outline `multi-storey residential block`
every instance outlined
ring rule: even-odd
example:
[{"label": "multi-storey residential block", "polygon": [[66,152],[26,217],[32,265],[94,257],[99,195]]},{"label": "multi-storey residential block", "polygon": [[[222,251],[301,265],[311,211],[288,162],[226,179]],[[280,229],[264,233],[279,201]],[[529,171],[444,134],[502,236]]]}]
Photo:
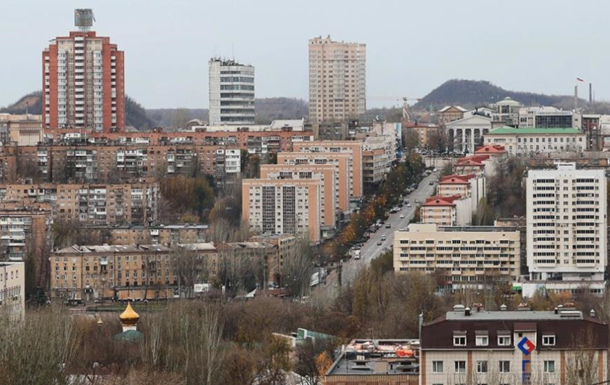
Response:
[{"label": "multi-storey residential block", "polygon": [[469,225],[471,221],[473,209],[472,208],[472,198],[464,198],[460,195],[453,196],[434,196],[427,198],[425,202],[421,205],[420,212],[421,223],[428,224],[435,224],[441,226],[462,226]]},{"label": "multi-storey residential block", "polygon": [[345,153],[350,154],[351,171],[350,180],[350,197],[359,198],[363,196],[363,169],[362,165],[363,161],[363,142],[359,141],[314,141],[312,142],[297,142],[293,143],[293,152],[318,153]]},{"label": "multi-storey residential block", "polygon": [[363,153],[363,183],[366,185],[376,185],[383,181],[388,171],[388,157],[386,151],[382,148],[377,148],[375,149],[365,149]]},{"label": "multi-storey residential block", "polygon": [[51,278],[51,296],[57,298],[70,299],[74,298],[88,300],[107,298],[125,299],[132,298],[137,299],[172,298],[178,285],[171,259],[172,249],[162,245],[129,245],[127,246],[73,246],[56,251],[50,254]]},{"label": "multi-storey residential block", "polygon": [[206,233],[209,227],[208,225],[164,225],[142,226],[114,226],[110,227],[106,226],[91,226],[90,231],[109,232],[110,243],[114,245],[155,244],[160,244],[170,246],[178,244],[199,243],[205,242],[206,238]]},{"label": "multi-storey residential block", "polygon": [[335,228],[337,219],[336,214],[338,208],[335,189],[337,184],[335,167],[332,165],[301,164],[297,165],[277,164],[279,165],[260,165],[260,179],[282,179],[286,180],[295,179],[317,179],[321,181],[321,225],[323,233]]},{"label": "multi-storey residential block", "polygon": [[442,287],[449,290],[478,289],[498,284],[507,284],[517,281],[520,273],[520,231],[516,228],[503,228],[490,226],[456,227],[438,227],[433,224],[409,224],[407,231],[401,230],[395,232],[393,249],[394,257],[394,268],[395,272],[419,272],[437,275],[443,279]]},{"label": "multi-storey residential block", "polygon": [[605,287],[604,274],[607,264],[607,182],[604,169],[576,169],[575,163],[558,163],[556,169],[536,170],[529,170],[527,179],[527,262],[532,283],[524,284],[524,295],[532,295],[537,290],[578,292],[583,290],[596,294],[602,293]]},{"label": "multi-storey residential block", "polygon": [[249,224],[250,228],[263,234],[289,234],[309,237],[309,242],[316,243],[320,242],[321,206],[321,197],[322,181],[318,179],[244,179],[242,183],[242,217]]},{"label": "multi-storey residential block", "polygon": [[254,124],[255,118],[255,93],[254,66],[241,64],[233,60],[229,60],[217,58],[214,58],[209,61],[209,121],[210,125],[217,125],[226,124],[231,125]]},{"label": "multi-storey residential block", "polygon": [[350,186],[352,179],[350,178],[351,168],[350,155],[341,153],[278,153],[277,163],[281,165],[332,165],[335,170],[335,199],[336,203],[341,210],[346,212],[350,210]]},{"label": "multi-storey residential block", "polygon": [[422,325],[420,339],[420,385],[453,384],[592,384],[605,381],[608,373],[608,325],[596,317],[584,315],[579,311],[566,307],[552,311],[530,311],[525,306],[516,311],[485,311],[480,304],[469,308],[457,304],[453,310],[434,320]]},{"label": "multi-storey residential block", "polygon": [[330,36],[326,38],[317,37],[309,41],[309,117],[311,122],[318,123],[325,121],[343,121],[364,114],[366,110],[366,44],[348,43],[331,41]]},{"label": "multi-storey residential block", "polygon": [[43,82],[42,86],[43,122],[45,128],[89,128],[99,132],[123,131],[125,127],[124,52],[117,49],[117,44],[111,44],[109,37],[98,37],[95,31],[81,30],[70,32],[68,37],[56,37],[42,53],[42,68]]},{"label": "multi-storey residential block", "polygon": [[458,195],[463,198],[472,198],[472,203],[473,213],[476,212],[477,205],[482,198],[486,196],[486,180],[485,176],[477,176],[473,173],[468,175],[449,175],[441,178],[438,184],[438,189],[437,194],[440,196],[453,196]]},{"label": "multi-storey residential block", "polygon": [[148,225],[156,223],[157,219],[159,193],[159,186],[157,182],[141,182],[128,184],[9,184],[0,186],[0,198],[6,201],[19,202],[26,204],[37,202],[49,203],[52,207],[54,218],[60,220],[73,221],[93,225],[133,224]]},{"label": "multi-storey residential block", "polygon": [[494,129],[485,135],[485,144],[500,144],[507,150],[510,155],[531,155],[540,153],[557,152],[582,152],[587,150],[587,135],[578,128],[521,128],[504,127]]},{"label": "multi-storey residential block", "polygon": [[7,316],[12,319],[21,319],[25,314],[25,266],[24,262],[0,262],[0,317]]}]

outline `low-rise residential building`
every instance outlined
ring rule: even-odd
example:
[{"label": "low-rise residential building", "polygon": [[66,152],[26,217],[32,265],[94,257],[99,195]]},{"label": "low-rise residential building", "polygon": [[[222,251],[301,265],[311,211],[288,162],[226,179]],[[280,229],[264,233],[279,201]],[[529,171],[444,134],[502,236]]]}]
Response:
[{"label": "low-rise residential building", "polygon": [[495,170],[493,162],[488,155],[474,155],[469,157],[459,158],[453,166],[453,170],[455,174],[460,175],[468,175],[473,174],[478,177],[482,177],[484,176],[488,177],[492,176]]},{"label": "low-rise residential building", "polygon": [[6,316],[10,318],[22,318],[25,314],[25,266],[24,262],[0,262],[0,318]]},{"label": "low-rise residential building", "polygon": [[90,227],[91,231],[109,232],[110,242],[114,245],[159,244],[171,246],[177,244],[196,243],[201,243],[206,241],[206,233],[209,229],[209,225],[177,224],[175,225],[132,226],[94,226]]},{"label": "low-rise residential building", "polygon": [[481,305],[473,305],[471,309],[457,304],[453,310],[434,320],[423,324],[420,337],[420,385],[453,384],[514,384],[518,383],[539,384],[592,384],[606,381],[608,373],[608,325],[597,318],[566,307],[552,311],[530,311],[523,307],[516,311],[485,311]]},{"label": "low-rise residential building", "polygon": [[481,289],[495,285],[509,284],[518,280],[520,272],[520,233],[518,229],[489,226],[455,227],[438,227],[433,224],[410,224],[407,230],[395,231],[393,250],[394,269],[396,273],[415,272],[433,274],[440,279],[439,286],[445,290]]},{"label": "low-rise residential building", "polygon": [[425,202],[421,205],[420,212],[420,217],[421,223],[428,224],[435,224],[441,226],[461,226],[470,225],[472,218],[472,198],[464,198],[459,195],[451,196],[434,196],[427,198]]},{"label": "low-rise residential building", "polygon": [[438,183],[437,192],[437,196],[453,196],[458,195],[462,198],[471,198],[472,202],[472,207],[473,213],[476,211],[479,201],[486,196],[486,176],[476,176],[475,174],[463,175],[459,175],[455,174],[442,177]]},{"label": "low-rise residential building", "polygon": [[252,230],[264,234],[289,234],[309,237],[310,242],[317,244],[320,240],[321,211],[324,207],[321,198],[322,181],[318,179],[243,179],[242,184],[242,217],[249,225]]},{"label": "low-rise residential building", "polygon": [[21,115],[1,113],[0,116],[0,143],[3,145],[13,144],[19,146],[36,145],[43,140],[42,115],[37,115],[27,114]]},{"label": "low-rise residential building", "polygon": [[599,295],[605,291],[605,273],[607,265],[607,180],[604,169],[577,169],[575,163],[559,163],[556,169],[529,170],[526,181],[527,207],[527,262],[531,281],[523,284],[524,296],[531,296],[537,291],[577,293],[583,291]]},{"label": "low-rise residential building", "polygon": [[587,135],[578,128],[523,128],[501,127],[490,131],[485,137],[485,143],[494,145],[499,144],[503,146],[507,150],[509,154],[514,156],[521,155],[529,155],[541,153],[572,151],[579,152],[584,152],[587,148]]},{"label": "low-rise residential building", "polygon": [[417,385],[419,381],[419,340],[391,339],[372,339],[370,340],[353,340],[347,345],[342,347],[340,354],[325,374],[323,384],[328,385],[374,384],[393,385]]}]

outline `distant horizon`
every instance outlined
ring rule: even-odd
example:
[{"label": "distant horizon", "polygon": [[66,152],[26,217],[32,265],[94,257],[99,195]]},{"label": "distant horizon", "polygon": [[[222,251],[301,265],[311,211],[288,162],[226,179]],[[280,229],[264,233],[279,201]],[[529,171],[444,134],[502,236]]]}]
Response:
[{"label": "distant horizon", "polygon": [[[208,108],[208,61],[214,57],[233,58],[256,67],[256,98],[285,97],[308,100],[308,39],[329,35],[336,40],[367,44],[367,108],[398,106],[402,97],[421,98],[448,79],[484,79],[507,90],[555,95],[571,95],[576,77],[593,82],[597,100],[610,100],[610,79],[606,74],[610,56],[602,43],[609,38],[599,23],[591,23],[589,15],[610,12],[610,4],[586,0],[580,2],[576,13],[573,3],[566,0],[530,2],[519,0],[501,12],[505,25],[498,23],[497,10],[483,0],[471,0],[467,6],[447,0],[432,3],[424,2],[381,0],[375,4],[378,16],[373,26],[368,2],[340,0],[333,2],[314,0],[292,3],[290,9],[278,0],[254,3],[244,0],[204,3],[185,0],[174,2],[151,0],[145,3],[110,0],[103,2],[64,0],[53,1],[31,0],[26,3],[12,0],[0,3],[0,12],[4,15],[0,46],[10,59],[0,61],[0,106],[8,106],[27,93],[41,89],[41,53],[54,37],[67,35],[73,28],[73,13],[75,8],[93,7],[97,21],[93,28],[100,36],[107,36],[125,53],[126,73],[126,93],[147,108]],[[565,28],[565,23],[540,23],[541,16],[553,20],[569,20],[576,28]],[[591,60],[585,60],[576,52],[587,52]],[[231,15],[231,28],[227,28],[227,15]],[[346,8],[350,8],[350,19],[344,17]]]}]

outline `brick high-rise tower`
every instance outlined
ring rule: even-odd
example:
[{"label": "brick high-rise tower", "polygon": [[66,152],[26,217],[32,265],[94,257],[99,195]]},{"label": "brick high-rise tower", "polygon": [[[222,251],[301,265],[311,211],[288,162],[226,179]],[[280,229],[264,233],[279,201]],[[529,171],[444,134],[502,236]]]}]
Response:
[{"label": "brick high-rise tower", "polygon": [[79,30],[70,32],[68,37],[57,37],[42,53],[43,81],[43,122],[45,128],[87,128],[99,132],[119,132],[125,129],[124,57],[124,52],[117,49],[116,44],[110,44],[110,37],[98,37],[95,32],[89,30],[93,22],[93,12],[88,9],[76,9],[75,14],[75,23]]}]

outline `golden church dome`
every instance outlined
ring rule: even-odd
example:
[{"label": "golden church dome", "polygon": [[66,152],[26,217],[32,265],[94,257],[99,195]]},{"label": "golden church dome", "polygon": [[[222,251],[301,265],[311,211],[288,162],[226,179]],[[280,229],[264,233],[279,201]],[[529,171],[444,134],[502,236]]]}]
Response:
[{"label": "golden church dome", "polygon": [[139,315],[135,312],[131,306],[132,305],[128,302],[127,306],[123,313],[121,314],[119,318],[123,325],[128,326],[135,326],[137,323],[139,319]]}]

